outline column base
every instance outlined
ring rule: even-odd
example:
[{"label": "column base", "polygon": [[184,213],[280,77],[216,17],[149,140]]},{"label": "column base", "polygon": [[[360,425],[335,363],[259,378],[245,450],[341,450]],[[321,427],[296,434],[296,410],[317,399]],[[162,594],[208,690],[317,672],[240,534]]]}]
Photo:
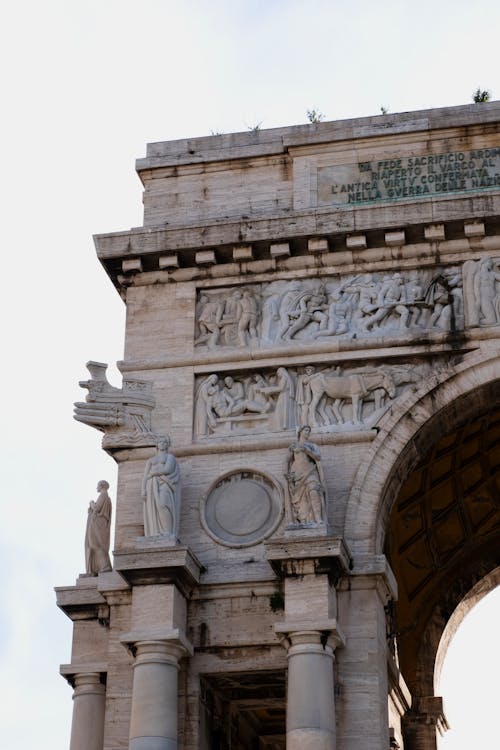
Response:
[{"label": "column base", "polygon": [[287,732],[286,746],[287,750],[334,750],[335,746],[335,735],[328,731],[322,731],[315,728],[303,728],[301,729],[295,729]]},{"label": "column base", "polygon": [[159,737],[137,737],[129,741],[129,750],[177,750],[177,742],[176,740]]}]

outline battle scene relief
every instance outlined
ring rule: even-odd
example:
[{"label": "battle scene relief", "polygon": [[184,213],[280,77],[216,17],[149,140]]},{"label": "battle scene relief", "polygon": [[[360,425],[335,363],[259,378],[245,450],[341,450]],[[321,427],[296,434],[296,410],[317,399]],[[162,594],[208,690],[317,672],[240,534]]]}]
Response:
[{"label": "battle scene relief", "polygon": [[462,276],[460,267],[449,267],[386,273],[371,273],[303,280],[283,280],[240,287],[199,290],[196,317],[195,346],[212,348],[223,347],[269,346],[293,341],[310,342],[326,342],[330,337],[361,338],[401,333],[406,335],[435,330],[447,331],[463,329],[463,307]]}]

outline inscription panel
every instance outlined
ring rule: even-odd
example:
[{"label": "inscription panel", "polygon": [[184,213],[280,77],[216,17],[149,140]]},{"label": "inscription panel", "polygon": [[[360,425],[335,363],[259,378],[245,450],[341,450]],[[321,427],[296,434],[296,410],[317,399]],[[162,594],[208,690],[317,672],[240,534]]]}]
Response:
[{"label": "inscription panel", "polygon": [[317,175],[318,181],[318,205],[344,205],[423,198],[442,194],[474,192],[491,189],[500,189],[500,147],[461,151],[456,151],[439,154],[382,159],[351,164],[319,167]]}]

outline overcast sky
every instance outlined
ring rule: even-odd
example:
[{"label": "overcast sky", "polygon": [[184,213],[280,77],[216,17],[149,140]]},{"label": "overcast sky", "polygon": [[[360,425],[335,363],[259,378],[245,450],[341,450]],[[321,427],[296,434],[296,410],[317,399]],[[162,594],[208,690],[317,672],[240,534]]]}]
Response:
[{"label": "overcast sky", "polygon": [[[96,480],[107,478],[115,497],[116,475],[115,463],[100,450],[100,434],[72,420],[72,403],[84,396],[77,383],[88,376],[83,363],[90,359],[113,363],[122,358],[124,306],[95,257],[92,235],[141,225],[141,185],[134,171],[134,159],[145,154],[146,142],[248,129],[305,123],[307,109],[316,107],[329,119],[378,114],[382,105],[392,112],[468,103],[475,87],[487,88],[500,98],[498,50],[499,0],[401,1],[171,0],[4,0],[0,9],[2,177],[2,293],[0,297],[3,342],[2,391],[2,524],[0,530],[0,693],[2,746],[59,750],[68,748],[72,691],[57,674],[59,664],[70,661],[71,622],[56,608],[52,586],[72,584],[84,568],[83,541],[87,504],[95,495]],[[468,690],[476,697],[485,678],[472,672],[478,665],[496,677],[500,671],[498,636],[500,601],[498,590],[466,619],[464,626],[477,620],[475,634],[454,641],[456,670],[443,688],[451,723],[457,728],[462,717],[470,718],[474,733],[449,732],[445,750],[491,747],[497,706],[474,708]],[[452,711],[452,687],[458,688],[464,702]],[[117,386],[121,381],[113,365],[109,376]],[[491,694],[498,696],[496,681],[490,683]]]}]

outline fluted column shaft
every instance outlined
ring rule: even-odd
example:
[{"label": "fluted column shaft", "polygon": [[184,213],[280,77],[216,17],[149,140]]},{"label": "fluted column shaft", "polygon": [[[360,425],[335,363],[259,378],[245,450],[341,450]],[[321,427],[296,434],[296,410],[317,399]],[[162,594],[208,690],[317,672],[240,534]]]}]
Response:
[{"label": "fluted column shaft", "polygon": [[70,750],[102,750],[104,733],[105,699],[105,686],[101,681],[100,672],[76,673],[73,678],[74,691],[73,696],[73,711],[70,746]]},{"label": "fluted column shaft", "polygon": [[132,702],[129,750],[177,750],[178,681],[179,660],[186,652],[182,645],[166,640],[144,640],[135,643],[136,659],[134,669]]}]

